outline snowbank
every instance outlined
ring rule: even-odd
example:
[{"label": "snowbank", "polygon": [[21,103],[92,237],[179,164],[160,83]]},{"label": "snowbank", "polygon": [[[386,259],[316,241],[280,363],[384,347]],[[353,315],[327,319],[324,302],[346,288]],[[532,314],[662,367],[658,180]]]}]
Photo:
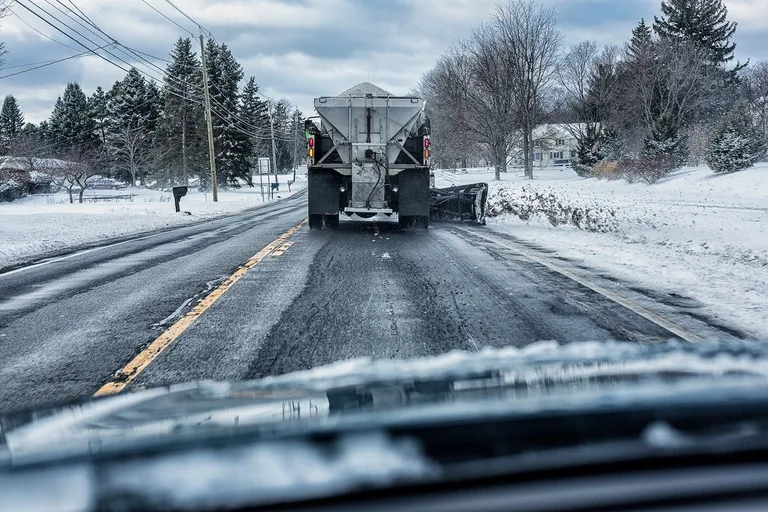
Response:
[{"label": "snowbank", "polygon": [[[580,178],[570,169],[537,171],[535,181],[526,180],[518,171],[506,175],[501,182],[493,182],[493,172],[476,170],[465,173],[436,172],[437,186],[484,181],[491,183],[490,212],[489,227],[554,250],[561,256],[614,276],[631,285],[689,298],[702,303],[699,314],[756,338],[768,339],[768,184],[768,164],[761,164],[751,169],[726,176],[715,176],[708,168],[686,168],[654,185]],[[568,221],[574,212],[580,212],[582,222]]]},{"label": "snowbank", "polygon": [[[237,213],[270,201],[265,197],[263,202],[259,185],[254,188],[246,187],[241,189],[219,192],[219,202],[214,203],[210,195],[193,190],[181,200],[181,209],[192,214],[176,213],[172,193],[136,188],[115,191],[109,190],[87,190],[84,197],[86,202],[70,204],[67,192],[31,196],[9,203],[0,203],[0,268],[14,265],[55,252],[155,230],[192,223],[219,216]],[[306,177],[299,175],[289,194],[286,183],[292,176],[279,176],[280,189],[275,198],[285,198],[306,188]]]}]

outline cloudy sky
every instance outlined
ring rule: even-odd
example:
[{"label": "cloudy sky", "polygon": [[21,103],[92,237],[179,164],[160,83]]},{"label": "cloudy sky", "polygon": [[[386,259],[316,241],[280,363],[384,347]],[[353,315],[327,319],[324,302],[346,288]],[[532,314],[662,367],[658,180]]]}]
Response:
[{"label": "cloudy sky", "polygon": [[[262,92],[273,98],[288,98],[306,113],[311,111],[313,96],[334,95],[366,79],[396,94],[405,94],[451,42],[468,34],[472,27],[488,18],[497,0],[174,0],[175,4],[210,31],[218,41],[229,45],[249,76],[255,76]],[[186,29],[195,32],[194,26],[163,0],[70,0],[22,0],[13,7],[13,14],[0,22],[0,37],[9,52],[0,77],[23,69],[16,66],[62,58],[79,53],[83,49],[23,8],[36,5],[76,26],[53,8],[74,3],[110,36],[145,53],[166,58],[175,40],[190,35],[147,6],[147,2]],[[107,89],[125,73],[95,56],[78,58],[14,77],[0,79],[0,96],[15,94],[29,121],[37,122],[48,117],[55,101],[68,81],[79,81],[88,95],[99,85]],[[660,0],[541,0],[556,9],[566,45],[591,38],[601,44],[622,44],[641,17],[651,20],[660,10]],[[726,0],[731,20],[739,22],[737,57],[742,60],[768,60],[768,47],[763,43],[768,35],[768,0]],[[139,68],[159,77],[159,71],[139,61]],[[82,35],[103,44],[96,36],[78,27]]]}]

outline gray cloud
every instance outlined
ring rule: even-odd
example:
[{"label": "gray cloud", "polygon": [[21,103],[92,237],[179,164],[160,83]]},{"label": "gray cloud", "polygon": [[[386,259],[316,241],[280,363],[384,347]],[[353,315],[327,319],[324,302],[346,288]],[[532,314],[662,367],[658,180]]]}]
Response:
[{"label": "gray cloud", "polygon": [[[339,93],[355,83],[368,79],[395,93],[406,93],[454,40],[467,36],[473,27],[490,16],[496,0],[218,0],[176,0],[177,4],[211,31],[219,41],[227,43],[243,65],[247,76],[255,76],[263,92],[274,98],[286,97],[306,112],[311,111],[312,97]],[[642,16],[650,21],[659,10],[660,0],[541,0],[556,8],[566,45],[590,38],[601,44],[621,44],[629,38],[631,29]],[[29,119],[36,122],[46,118],[67,81],[79,81],[88,94],[100,85],[106,89],[123,75],[122,71],[95,57],[66,61],[48,68],[0,81],[0,95],[15,94]],[[142,51],[166,58],[176,39],[190,35],[164,19],[139,0],[74,0],[108,34]],[[10,51],[7,66],[67,57],[75,52],[42,38],[14,17],[4,19],[0,35]],[[768,11],[761,0],[730,0],[731,18],[741,23],[737,38],[739,58],[757,60],[768,58],[762,42],[768,22],[754,14]],[[14,9],[27,21],[41,31],[71,45],[76,45],[18,7]],[[185,27],[192,29],[192,24],[174,12],[164,2],[152,1],[154,5]],[[159,76],[157,71],[139,63],[142,69]],[[96,36],[79,27],[81,32],[96,41]]]}]

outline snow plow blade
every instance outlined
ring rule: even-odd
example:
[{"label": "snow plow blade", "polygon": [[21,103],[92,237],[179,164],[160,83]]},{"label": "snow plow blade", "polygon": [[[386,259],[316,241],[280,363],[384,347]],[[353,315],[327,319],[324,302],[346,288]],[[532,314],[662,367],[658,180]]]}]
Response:
[{"label": "snow plow blade", "polygon": [[477,183],[473,184],[440,189],[432,188],[430,200],[430,219],[435,220],[447,220],[471,222],[485,225],[485,211],[488,194],[488,183]]}]

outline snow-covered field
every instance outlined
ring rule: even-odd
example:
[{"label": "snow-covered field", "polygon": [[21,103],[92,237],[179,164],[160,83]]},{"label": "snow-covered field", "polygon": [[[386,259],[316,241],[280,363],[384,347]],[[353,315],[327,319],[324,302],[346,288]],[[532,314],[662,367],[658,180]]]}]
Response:
[{"label": "snow-covered field", "polygon": [[[192,214],[176,213],[172,193],[139,188],[120,190],[86,190],[84,204],[70,204],[67,192],[30,196],[10,203],[0,202],[0,268],[7,267],[54,252],[174,226],[192,223],[219,216],[240,212],[270,202],[266,187],[264,202],[258,185],[254,188],[244,187],[237,190],[219,191],[219,201],[214,203],[210,194],[205,194],[193,189],[181,201],[181,210]],[[292,185],[290,194],[286,183],[294,176],[279,176],[280,192],[275,193],[275,199],[288,197],[306,188],[306,176],[298,174],[296,183]]]},{"label": "snow-covered field", "polygon": [[[760,164],[754,168],[731,175],[717,176],[705,168],[685,168],[655,185],[579,178],[572,170],[543,170],[535,172],[536,180],[526,180],[518,170],[508,174],[499,182],[493,182],[493,172],[475,169],[467,174],[436,171],[437,186],[485,181],[491,184],[490,208],[500,210],[503,205],[515,205],[527,221],[514,214],[505,214],[488,220],[489,227],[556,251],[558,255],[610,274],[632,285],[690,298],[701,303],[700,313],[725,325],[732,326],[752,337],[768,341],[768,164]],[[592,222],[581,221],[581,229],[561,222],[571,217],[574,209]],[[553,206],[566,213],[561,216],[535,212],[541,207],[551,210]],[[590,226],[596,230],[582,229]]]}]

